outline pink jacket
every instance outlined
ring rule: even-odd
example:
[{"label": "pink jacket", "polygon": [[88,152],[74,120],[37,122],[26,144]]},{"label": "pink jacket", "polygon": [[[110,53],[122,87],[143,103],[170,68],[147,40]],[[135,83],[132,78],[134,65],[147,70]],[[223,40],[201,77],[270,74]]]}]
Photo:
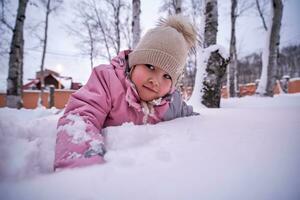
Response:
[{"label": "pink jacket", "polygon": [[130,50],[121,52],[118,56],[113,59],[109,65],[102,65],[95,67],[87,83],[79,90],[71,95],[65,110],[64,114],[58,121],[54,168],[56,169],[70,167],[68,168],[90,165],[104,162],[103,156],[105,153],[105,147],[103,137],[101,134],[101,129],[110,126],[117,126],[127,122],[132,122],[138,125],[148,123],[154,124],[159,122],[173,119],[179,117],[194,115],[192,107],[185,104],[181,99],[179,92],[175,89],[165,97],[159,100],[152,102],[152,106],[148,107],[145,103],[141,103],[135,87],[128,77],[129,69],[127,59]]}]

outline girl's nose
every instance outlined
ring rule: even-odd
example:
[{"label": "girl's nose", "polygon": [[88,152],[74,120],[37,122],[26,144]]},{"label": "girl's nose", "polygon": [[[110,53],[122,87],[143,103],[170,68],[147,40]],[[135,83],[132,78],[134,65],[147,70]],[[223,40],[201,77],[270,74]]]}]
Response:
[{"label": "girl's nose", "polygon": [[159,87],[159,83],[157,79],[153,78],[152,77],[149,81],[149,83],[153,84],[152,85],[157,87],[158,85]]}]

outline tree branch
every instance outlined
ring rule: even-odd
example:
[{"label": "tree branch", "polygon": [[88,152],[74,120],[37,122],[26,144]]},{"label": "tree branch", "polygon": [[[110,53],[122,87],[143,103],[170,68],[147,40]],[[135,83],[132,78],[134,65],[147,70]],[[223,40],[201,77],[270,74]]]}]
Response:
[{"label": "tree branch", "polygon": [[264,29],[267,31],[268,29],[266,24],[265,19],[263,15],[263,12],[262,11],[258,0],[256,0],[256,4],[257,8],[258,11],[263,24]]}]

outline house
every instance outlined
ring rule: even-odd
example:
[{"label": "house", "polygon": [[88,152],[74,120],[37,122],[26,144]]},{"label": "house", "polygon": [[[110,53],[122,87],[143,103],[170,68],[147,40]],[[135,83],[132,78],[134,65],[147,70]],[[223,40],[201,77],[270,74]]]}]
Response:
[{"label": "house", "polygon": [[[65,89],[78,90],[81,86],[82,88],[82,84],[77,82],[73,82],[73,81],[72,77],[62,76],[57,72],[53,71],[54,70],[45,69],[44,72],[44,80],[45,88],[47,88],[51,85],[52,85],[56,88],[54,89]],[[23,85],[23,89],[26,90],[40,90],[41,88],[41,84],[40,80],[41,78],[41,71],[37,71],[39,72],[36,72],[36,77],[32,79],[28,79],[31,80],[27,83]]]}]

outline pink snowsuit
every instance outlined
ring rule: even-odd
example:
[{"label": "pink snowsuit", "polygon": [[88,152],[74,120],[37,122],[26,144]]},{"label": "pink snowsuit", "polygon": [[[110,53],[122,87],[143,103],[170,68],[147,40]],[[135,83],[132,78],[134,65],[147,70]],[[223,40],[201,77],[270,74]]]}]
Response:
[{"label": "pink snowsuit", "polygon": [[63,168],[69,168],[90,165],[104,162],[103,156],[105,153],[105,147],[103,137],[101,134],[101,129],[110,126],[117,126],[127,122],[132,122],[138,125],[149,123],[154,124],[163,121],[185,116],[195,115],[191,106],[186,105],[182,100],[180,94],[177,90],[173,89],[171,93],[159,100],[153,101],[150,109],[141,102],[134,85],[129,78],[128,55],[131,51],[127,50],[119,53],[117,57],[113,58],[109,65],[101,65],[94,68],[88,82],[80,89],[72,94],[65,109],[64,115],[58,120],[55,154],[54,169]]}]

